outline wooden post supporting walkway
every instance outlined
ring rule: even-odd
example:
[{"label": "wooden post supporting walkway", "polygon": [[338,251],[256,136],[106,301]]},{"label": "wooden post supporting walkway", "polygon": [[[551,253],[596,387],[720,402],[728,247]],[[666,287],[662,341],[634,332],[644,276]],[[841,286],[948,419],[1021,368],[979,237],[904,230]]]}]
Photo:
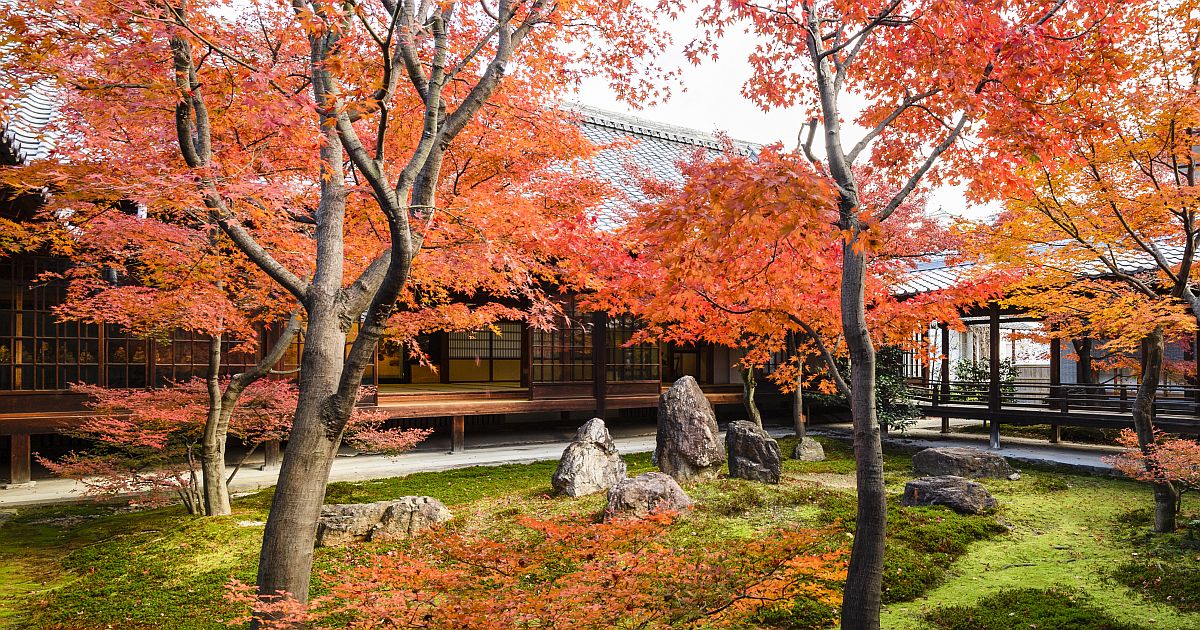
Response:
[{"label": "wooden post supporting walkway", "polygon": [[281,446],[280,440],[269,440],[263,443],[264,461],[264,469],[276,468],[280,466],[282,461]]},{"label": "wooden post supporting walkway", "polygon": [[9,485],[19,485],[31,483],[31,447],[30,434],[24,433],[11,435]]},{"label": "wooden post supporting walkway", "polygon": [[451,429],[452,445],[451,454],[457,454],[465,452],[465,417],[461,415],[452,416]]}]

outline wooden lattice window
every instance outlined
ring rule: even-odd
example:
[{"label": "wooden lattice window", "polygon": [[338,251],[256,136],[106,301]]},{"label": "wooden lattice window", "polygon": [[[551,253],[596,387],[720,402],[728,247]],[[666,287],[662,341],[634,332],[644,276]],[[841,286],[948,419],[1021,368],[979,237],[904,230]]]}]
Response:
[{"label": "wooden lattice window", "polygon": [[545,383],[562,382],[591,381],[593,377],[593,359],[590,315],[577,313],[573,301],[568,301],[564,306],[564,317],[553,330],[533,330],[532,335],[532,381]]},{"label": "wooden lattice window", "polygon": [[609,316],[607,326],[608,361],[607,368],[607,377],[609,381],[658,381],[660,377],[660,351],[657,344],[642,344],[626,346],[641,326],[637,319],[631,316]]}]

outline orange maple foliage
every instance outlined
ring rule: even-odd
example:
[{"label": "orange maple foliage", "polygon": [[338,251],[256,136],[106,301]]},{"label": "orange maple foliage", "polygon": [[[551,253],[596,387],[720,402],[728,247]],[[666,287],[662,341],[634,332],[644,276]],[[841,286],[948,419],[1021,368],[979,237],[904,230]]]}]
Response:
[{"label": "orange maple foliage", "polygon": [[479,532],[445,531],[415,539],[390,552],[349,558],[345,566],[320,576],[330,587],[330,594],[313,600],[307,610],[284,603],[258,600],[243,584],[231,583],[231,598],[242,605],[278,608],[285,613],[282,624],[303,621],[321,628],[331,623],[343,628],[406,627],[493,629],[520,627],[603,628],[620,627],[744,627],[760,611],[805,600],[833,608],[840,602],[839,585],[845,576],[845,551],[821,540],[820,531],[778,530],[755,541],[732,543],[719,550],[681,547],[670,541],[671,514],[659,514],[646,519],[597,524],[573,519],[518,519],[518,526],[497,536]]},{"label": "orange maple foliage", "polygon": [[[795,389],[795,370],[812,356],[830,360],[845,353],[838,308],[841,258],[832,185],[801,155],[771,145],[750,153],[730,145],[716,158],[699,153],[682,166],[683,183],[649,182],[646,187],[659,201],[639,207],[618,235],[631,254],[603,260],[610,283],[594,298],[610,310],[634,312],[648,325],[640,337],[683,343],[704,342],[747,349],[742,367],[762,367],[774,353],[785,351],[788,335],[795,332],[804,339],[802,350],[770,375],[785,392]],[[860,240],[872,258],[868,283],[869,319],[880,343],[900,346],[924,356],[930,351],[919,334],[935,320],[959,327],[959,311],[995,295],[999,278],[992,274],[963,278],[955,287],[919,294],[904,293],[903,284],[918,263],[927,261],[955,244],[945,228],[924,215],[924,196],[917,196],[903,205],[891,221],[871,227],[869,239]],[[826,370],[809,370],[805,381],[831,394],[842,379],[826,362]],[[869,187],[863,196],[871,200],[892,193],[888,188]]]}]

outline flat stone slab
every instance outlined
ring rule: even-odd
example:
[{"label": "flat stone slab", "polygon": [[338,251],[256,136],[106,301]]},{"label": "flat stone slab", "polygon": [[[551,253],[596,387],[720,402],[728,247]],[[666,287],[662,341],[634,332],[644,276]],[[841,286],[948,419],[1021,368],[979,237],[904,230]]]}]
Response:
[{"label": "flat stone slab", "polygon": [[902,506],[920,506],[943,505],[961,514],[979,514],[994,511],[998,506],[998,502],[981,484],[959,476],[939,476],[925,477],[907,482],[901,502]]},{"label": "flat stone slab", "polygon": [[318,524],[316,547],[338,547],[360,542],[397,540],[410,537],[450,520],[453,515],[440,500],[424,496],[405,496],[397,499],[364,504],[335,504],[323,506]]},{"label": "flat stone slab", "polygon": [[968,447],[935,447],[925,449],[913,455],[912,462],[915,471],[925,475],[937,476],[948,475],[971,478],[989,477],[998,478],[1006,478],[1014,472],[1004,457],[980,449]]}]

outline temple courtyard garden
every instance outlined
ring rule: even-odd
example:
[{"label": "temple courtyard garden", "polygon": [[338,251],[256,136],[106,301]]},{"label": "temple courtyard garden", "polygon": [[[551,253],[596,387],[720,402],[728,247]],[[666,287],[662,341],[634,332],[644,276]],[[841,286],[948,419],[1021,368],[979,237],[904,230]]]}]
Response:
[{"label": "temple courtyard garden", "polygon": [[[449,522],[411,538],[317,548],[312,590],[320,628],[379,620],[403,627],[747,627],[822,628],[836,625],[855,514],[853,458],[844,442],[822,438],[827,460],[808,463],[791,459],[795,438],[779,440],[785,458],[779,485],[725,477],[683,484],[695,505],[671,516],[603,524],[604,492],[578,498],[553,495],[554,461],[411,474],[407,477],[331,485],[325,503],[363,503],[419,494],[441,500],[455,515]],[[883,627],[900,629],[1125,628],[1186,629],[1200,627],[1200,508],[1186,499],[1178,534],[1149,535],[1150,501],[1145,487],[1124,479],[1024,468],[1017,479],[978,479],[1000,504],[992,514],[962,515],[942,506],[901,507],[904,483],[915,478],[910,454],[886,454],[889,513]],[[271,489],[238,498],[231,517],[188,517],[179,506],[141,509],[115,505],[79,504],[9,510],[0,526],[0,626],[62,628],[221,628],[247,617],[243,583],[252,583]],[[655,470],[647,453],[624,456],[630,476]]]}]

